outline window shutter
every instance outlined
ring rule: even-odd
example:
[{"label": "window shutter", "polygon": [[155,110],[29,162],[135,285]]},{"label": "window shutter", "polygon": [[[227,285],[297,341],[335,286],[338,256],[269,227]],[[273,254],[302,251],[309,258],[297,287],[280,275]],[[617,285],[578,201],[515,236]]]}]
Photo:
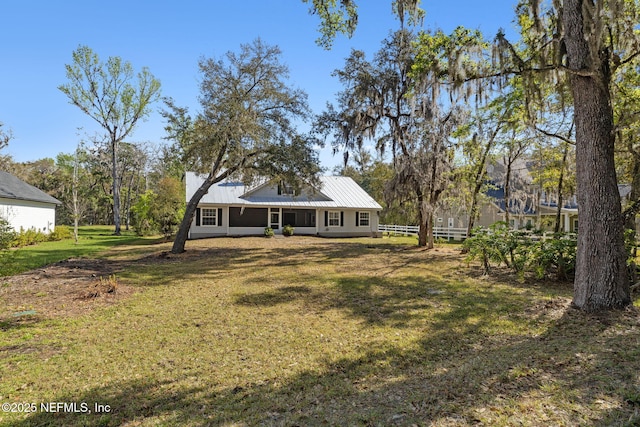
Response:
[{"label": "window shutter", "polygon": [[340,226],[343,227],[344,225],[344,211],[341,211],[340,216]]},{"label": "window shutter", "polygon": [[282,185],[280,184],[278,184],[277,189],[277,194],[280,195],[282,194]]},{"label": "window shutter", "polygon": [[200,226],[201,224],[201,218],[200,220],[201,214],[201,210],[202,209],[198,208],[196,210],[196,226]]},{"label": "window shutter", "polygon": [[359,227],[359,212],[357,212],[355,213],[356,217],[356,227]]},{"label": "window shutter", "polygon": [[222,208],[219,208],[217,212],[216,224],[217,226],[221,226],[222,224]]},{"label": "window shutter", "polygon": [[324,223],[325,227],[328,226],[328,211],[324,211]]}]

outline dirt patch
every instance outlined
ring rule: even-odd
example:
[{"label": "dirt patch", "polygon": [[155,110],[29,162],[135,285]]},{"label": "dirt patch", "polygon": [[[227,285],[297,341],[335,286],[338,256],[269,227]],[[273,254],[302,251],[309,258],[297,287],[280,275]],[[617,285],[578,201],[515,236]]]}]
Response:
[{"label": "dirt patch", "polygon": [[0,322],[15,324],[24,322],[33,317],[44,318],[79,315],[101,306],[107,306],[129,296],[134,292],[134,288],[119,282],[116,274],[124,268],[125,263],[99,259],[69,259],[32,271],[13,276],[0,278]]}]

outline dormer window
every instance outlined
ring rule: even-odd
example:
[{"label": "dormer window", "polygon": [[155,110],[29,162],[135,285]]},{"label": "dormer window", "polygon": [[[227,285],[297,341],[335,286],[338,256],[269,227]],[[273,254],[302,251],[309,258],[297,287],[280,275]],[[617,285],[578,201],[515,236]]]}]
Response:
[{"label": "dormer window", "polygon": [[293,186],[283,181],[282,180],[278,186],[278,193],[279,195],[290,196],[294,196],[295,194],[295,190]]}]

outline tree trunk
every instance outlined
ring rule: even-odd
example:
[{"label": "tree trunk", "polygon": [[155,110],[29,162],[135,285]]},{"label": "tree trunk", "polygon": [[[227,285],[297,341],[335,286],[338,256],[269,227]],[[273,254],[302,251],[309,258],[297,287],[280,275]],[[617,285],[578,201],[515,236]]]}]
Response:
[{"label": "tree trunk", "polygon": [[194,218],[198,204],[202,198],[208,191],[212,185],[221,180],[220,178],[216,179],[213,174],[209,174],[203,183],[193,195],[187,204],[184,215],[172,246],[171,253],[176,254],[183,253],[185,250],[185,245],[188,238],[190,228]]},{"label": "tree trunk", "polygon": [[433,231],[434,229],[433,212],[429,212],[427,215],[426,219],[427,223],[426,222],[427,232],[427,249],[433,249],[434,247],[434,233]]},{"label": "tree trunk", "polygon": [[556,215],[556,221],[554,229],[554,233],[559,233],[560,229],[561,215],[563,204],[563,186],[564,174],[568,153],[568,145],[569,144],[565,143],[560,173],[559,177],[557,190],[558,192],[558,197]]},{"label": "tree trunk", "polygon": [[424,202],[424,197],[420,191],[418,194],[418,217],[419,224],[418,247],[427,247],[427,227],[425,215]]},{"label": "tree trunk", "polygon": [[79,225],[79,219],[80,215],[79,211],[78,190],[78,175],[77,154],[76,156],[76,161],[74,165],[73,179],[72,184],[72,201],[73,207],[74,239],[76,245],[79,241],[79,235],[78,231]]},{"label": "tree trunk", "polygon": [[510,227],[510,214],[509,210],[510,196],[510,184],[511,176],[512,160],[510,155],[506,164],[506,173],[504,187],[504,193],[505,213],[504,217],[508,228]]},{"label": "tree trunk", "polygon": [[117,171],[117,149],[118,143],[116,140],[112,140],[111,146],[112,164],[112,177],[113,185],[112,183],[113,201],[113,213],[115,229],[114,234],[119,236],[121,233],[120,208],[120,190],[119,177]]},{"label": "tree trunk", "polygon": [[[610,74],[608,67],[608,53],[602,51],[592,54],[584,32],[582,0],[565,0],[562,18],[565,30],[564,42],[566,46],[568,68],[575,72],[569,74],[574,103],[576,134],[577,192],[579,208],[579,226],[573,305],[582,310],[590,312],[625,307],[631,303],[629,282],[624,245],[622,215],[614,161],[613,114],[609,92]],[[599,36],[591,34],[589,38],[594,44]]]},{"label": "tree trunk", "polygon": [[467,237],[471,236],[475,221],[478,217],[479,214],[478,209],[478,197],[486,178],[486,167],[487,159],[491,150],[494,145],[495,138],[501,126],[497,126],[491,137],[487,142],[482,153],[481,160],[478,166],[475,177],[475,183],[472,195],[472,201],[467,229]]}]

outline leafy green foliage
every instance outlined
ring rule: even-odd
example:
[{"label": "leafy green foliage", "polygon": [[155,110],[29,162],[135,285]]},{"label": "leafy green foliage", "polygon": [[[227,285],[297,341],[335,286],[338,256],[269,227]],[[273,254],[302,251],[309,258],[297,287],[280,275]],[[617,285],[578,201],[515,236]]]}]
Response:
[{"label": "leafy green foliage", "polygon": [[203,111],[192,118],[185,108],[177,107],[172,100],[167,100],[168,111],[162,112],[168,123],[166,129],[174,144],[175,151],[181,153],[183,162],[190,170],[206,176],[204,182],[194,193],[189,200],[172,249],[173,254],[183,252],[187,237],[198,203],[212,185],[230,177],[248,182],[264,177],[285,181],[296,189],[302,183],[314,183],[320,170],[315,149],[316,139],[300,134],[294,123],[307,118],[309,114],[306,93],[290,87],[288,68],[280,62],[281,50],[276,46],[270,46],[257,39],[251,44],[242,45],[239,52],[229,52],[221,59],[202,59],[199,64],[202,75],[200,102]]},{"label": "leafy green foliage", "polygon": [[0,215],[0,250],[8,249],[11,245],[17,234],[15,233],[7,220]]},{"label": "leafy green foliage", "polygon": [[269,227],[266,227],[264,231],[264,235],[269,238],[274,236],[275,234],[273,228]]},{"label": "leafy green foliage", "polygon": [[[320,22],[319,31],[321,36],[315,42],[326,49],[331,49],[334,40],[339,33],[351,37],[356,28],[358,21],[358,7],[355,0],[301,0],[305,3],[311,3],[310,12],[320,18]],[[424,12],[419,6],[421,0],[395,0],[391,2],[393,12],[402,24],[406,19],[410,23],[419,23],[424,16]]]},{"label": "leafy green foliage", "polygon": [[290,225],[285,225],[282,230],[283,235],[286,236],[292,236],[294,233],[294,227]]},{"label": "leafy green foliage", "polygon": [[49,234],[48,239],[50,241],[59,241],[67,239],[71,239],[73,236],[73,232],[68,226],[61,225],[55,226],[54,231]]},{"label": "leafy green foliage", "polygon": [[475,228],[472,236],[465,240],[464,246],[468,251],[467,261],[478,260],[482,263],[485,275],[490,273],[492,265],[496,267],[503,264],[517,274],[522,279],[526,273],[532,273],[538,278],[554,275],[557,280],[563,281],[572,280],[575,272],[576,246],[575,237],[562,233],[555,233],[552,238],[547,238],[536,232],[531,233],[519,230],[512,230],[503,222],[498,222],[487,228]]},{"label": "leafy green foliage", "polygon": [[156,192],[149,190],[140,196],[136,204],[131,208],[134,215],[134,221],[133,225],[134,229],[139,236],[146,236],[158,233],[162,233],[165,237],[169,237],[174,233],[184,214],[184,193],[180,181],[171,177],[164,177],[158,184],[158,188]]},{"label": "leafy green foliage", "polygon": [[57,87],[68,97],[70,102],[98,123],[106,131],[103,140],[107,142],[110,155],[111,181],[115,234],[120,234],[120,182],[123,175],[118,173],[118,164],[120,160],[119,146],[133,130],[139,121],[144,119],[151,111],[150,105],[160,98],[160,83],[145,66],[135,75],[132,65],[118,57],[109,57],[105,64],[88,46],[80,46],[72,53],[73,63],[65,65],[68,83]]},{"label": "leafy green foliage", "polygon": [[181,182],[176,179],[170,177],[166,177],[159,182],[157,194],[153,199],[151,205],[152,218],[158,226],[160,232],[167,238],[174,234],[184,214],[185,206],[184,197]]},{"label": "leafy green foliage", "polygon": [[12,247],[21,247],[33,245],[44,242],[48,240],[48,236],[40,231],[32,228],[26,230],[22,229],[17,234],[15,238],[12,243]]},{"label": "leafy green foliage", "polygon": [[553,239],[543,240],[538,241],[533,246],[534,250],[529,265],[537,277],[541,278],[555,272],[556,280],[565,281],[572,280],[575,273],[576,259],[576,240],[561,233],[557,233]]},{"label": "leafy green foliage", "polygon": [[151,190],[147,190],[144,194],[140,195],[137,202],[132,206],[133,220],[133,228],[137,235],[142,236],[146,236],[154,234],[156,227],[153,221],[151,207],[156,194]]}]

